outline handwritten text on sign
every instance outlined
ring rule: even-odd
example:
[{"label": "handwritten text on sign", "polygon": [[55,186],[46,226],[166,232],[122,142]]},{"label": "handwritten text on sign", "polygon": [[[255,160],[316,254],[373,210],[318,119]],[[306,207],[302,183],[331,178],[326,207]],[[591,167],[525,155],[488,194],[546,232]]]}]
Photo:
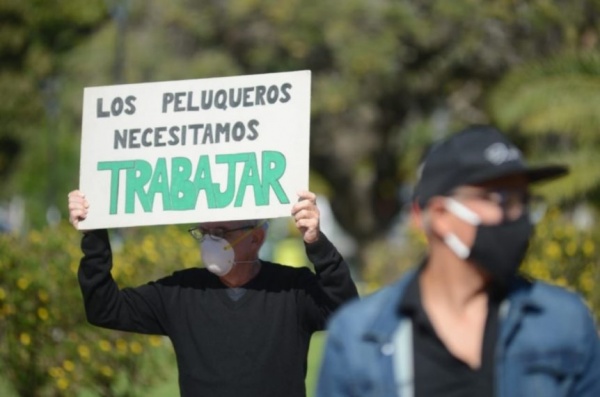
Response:
[{"label": "handwritten text on sign", "polygon": [[223,220],[268,218],[288,215],[297,190],[308,188],[308,161],[310,98],[310,71],[286,73],[89,88],[85,88],[84,99],[80,186],[90,202],[90,215],[81,225],[82,229],[176,223],[190,223]]}]

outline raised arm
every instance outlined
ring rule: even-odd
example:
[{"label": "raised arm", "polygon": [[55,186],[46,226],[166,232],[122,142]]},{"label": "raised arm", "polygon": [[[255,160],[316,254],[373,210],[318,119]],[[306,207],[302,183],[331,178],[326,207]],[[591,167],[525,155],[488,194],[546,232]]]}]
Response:
[{"label": "raised arm", "polygon": [[[108,232],[104,230],[85,231],[82,240],[81,247],[84,255],[81,260],[78,275],[78,279],[83,296],[87,319],[92,324],[107,328],[151,334],[167,334],[164,324],[166,324],[165,317],[160,291],[157,284],[149,284],[134,288],[120,289],[112,276],[111,271],[113,264]],[[86,218],[89,204],[84,194],[77,190],[69,193],[69,220],[76,228],[78,223]]]},{"label": "raised arm", "polygon": [[307,255],[315,269],[316,277],[311,274],[305,281],[307,290],[307,313],[316,329],[323,329],[325,322],[331,313],[344,303],[358,296],[357,289],[351,277],[350,270],[345,260],[335,247],[320,230],[320,212],[316,203],[316,196],[313,192],[303,191],[299,193],[299,201],[293,206],[292,211],[296,226],[301,233],[304,241]]}]

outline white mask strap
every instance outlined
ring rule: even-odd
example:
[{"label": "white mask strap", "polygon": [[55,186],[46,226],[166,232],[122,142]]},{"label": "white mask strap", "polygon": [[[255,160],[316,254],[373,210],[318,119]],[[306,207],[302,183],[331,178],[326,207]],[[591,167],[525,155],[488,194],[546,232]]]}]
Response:
[{"label": "white mask strap", "polygon": [[478,214],[477,214],[463,204],[456,200],[448,196],[445,201],[445,205],[446,209],[464,221],[472,225],[476,226],[481,223],[481,219]]},{"label": "white mask strap", "polygon": [[461,259],[467,259],[470,254],[470,250],[454,233],[450,233],[444,236],[444,241],[447,246]]}]

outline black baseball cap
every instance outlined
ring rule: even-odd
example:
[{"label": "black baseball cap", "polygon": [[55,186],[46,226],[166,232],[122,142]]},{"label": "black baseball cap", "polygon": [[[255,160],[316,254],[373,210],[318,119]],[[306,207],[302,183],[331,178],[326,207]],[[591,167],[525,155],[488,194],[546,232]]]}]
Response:
[{"label": "black baseball cap", "polygon": [[413,199],[422,209],[433,196],[446,195],[459,186],[478,184],[511,175],[525,175],[530,183],[556,178],[568,174],[568,167],[561,165],[529,166],[522,157],[522,153],[505,135],[495,128],[490,126],[473,126],[452,135],[434,144],[426,153],[419,169],[419,178],[413,194]]}]

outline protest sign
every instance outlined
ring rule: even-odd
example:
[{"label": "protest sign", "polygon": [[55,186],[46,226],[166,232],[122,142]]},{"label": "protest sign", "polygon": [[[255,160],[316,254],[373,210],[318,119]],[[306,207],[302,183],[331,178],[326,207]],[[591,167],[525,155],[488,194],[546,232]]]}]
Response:
[{"label": "protest sign", "polygon": [[279,73],[85,88],[83,106],[80,177],[80,190],[85,193],[90,205],[87,219],[78,225],[83,230],[102,228],[268,218],[289,216],[298,190],[308,189],[310,118],[310,71]]}]

